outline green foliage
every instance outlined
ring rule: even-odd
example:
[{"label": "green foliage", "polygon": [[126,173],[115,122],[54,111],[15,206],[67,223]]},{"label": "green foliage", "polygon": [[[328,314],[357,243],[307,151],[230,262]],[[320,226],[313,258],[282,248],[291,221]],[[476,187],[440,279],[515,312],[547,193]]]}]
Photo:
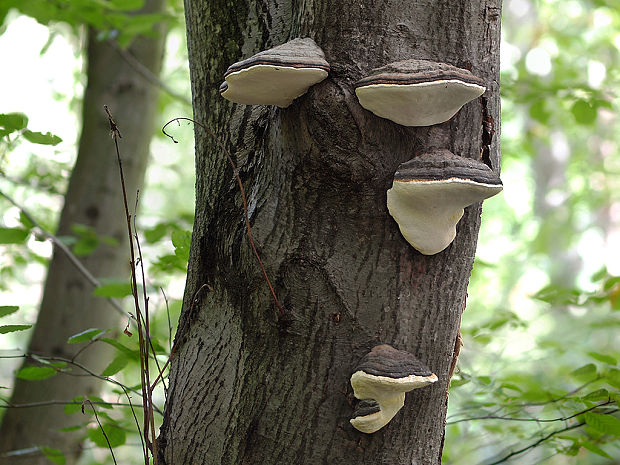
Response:
[{"label": "green foliage", "polygon": [[25,114],[19,113],[10,113],[6,114],[0,114],[0,138],[6,137],[10,135],[15,136],[21,136],[31,143],[45,145],[56,145],[62,141],[61,138],[48,132],[47,133],[35,132],[28,129],[27,130],[28,118]]},{"label": "green foliage", "polygon": [[21,325],[15,324],[17,325],[4,325],[0,326],[0,334],[6,334],[19,331],[23,331],[31,328],[33,326],[31,325]]},{"label": "green foliage", "polygon": [[130,359],[126,354],[119,354],[114,358],[101,374],[101,376],[113,376],[124,368],[128,363]]},{"label": "green foliage", "polygon": [[26,240],[29,234],[28,230],[21,228],[12,228],[0,227],[0,244],[23,244]]},{"label": "green foliage", "polygon": [[30,0],[26,2],[19,0],[4,0],[0,5],[0,22],[2,22],[11,8],[17,9],[22,13],[35,19],[41,24],[48,25],[58,22],[66,23],[77,30],[80,26],[87,25],[101,31],[101,39],[114,38],[123,46],[127,46],[136,35],[153,36],[158,33],[158,25],[170,27],[178,22],[178,17],[170,14],[147,14],[135,15],[130,13],[144,6],[144,0],[59,0],[52,2],[45,0]]},{"label": "green foliage", "polygon": [[47,447],[40,447],[41,452],[52,462],[57,465],[65,465],[66,461],[64,454],[58,449]]},{"label": "green foliage", "polygon": [[[93,427],[88,429],[88,437],[93,443],[99,447],[104,448],[108,448],[108,440],[110,444],[110,447],[115,448],[123,445],[126,441],[126,431],[120,427],[115,423],[110,422],[102,424],[103,431],[98,427]],[[104,430],[107,438],[103,435]]]},{"label": "green foliage", "polygon": [[128,296],[132,294],[131,284],[126,280],[120,280],[109,279],[105,280],[101,280],[102,285],[96,288],[93,292],[94,295],[99,297],[114,298],[120,298]]},{"label": "green foliage", "polygon": [[19,370],[16,374],[17,378],[32,381],[46,379],[56,375],[58,371],[54,368],[49,366],[28,366]]},{"label": "green foliage", "polygon": [[0,306],[0,318],[7,316],[16,312],[19,310],[19,306]]}]

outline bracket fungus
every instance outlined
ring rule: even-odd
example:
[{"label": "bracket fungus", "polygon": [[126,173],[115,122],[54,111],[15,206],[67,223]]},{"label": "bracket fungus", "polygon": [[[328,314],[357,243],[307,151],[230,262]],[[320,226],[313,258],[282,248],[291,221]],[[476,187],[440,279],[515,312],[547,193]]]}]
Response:
[{"label": "bracket fungus", "polygon": [[429,126],[447,121],[459,111],[463,105],[483,94],[486,89],[482,80],[467,70],[443,63],[411,59],[390,64],[372,71],[370,75],[355,83],[356,94],[361,105],[377,115],[405,126]]},{"label": "bracket fungus", "polygon": [[274,105],[284,108],[288,107],[294,99],[306,93],[309,87],[325,79],[330,69],[323,52],[311,38],[298,38],[257,54],[249,58],[231,65],[225,73],[225,82],[221,85],[219,90],[221,95],[232,102],[251,105]]},{"label": "bracket fungus", "polygon": [[465,207],[495,195],[503,189],[502,183],[498,175],[482,162],[457,156],[444,149],[426,153],[400,165],[394,176],[392,188],[387,191],[387,206],[390,213],[397,223],[404,238],[416,249],[427,256],[441,252],[452,242],[456,235],[456,225],[463,215]]},{"label": "bracket fungus", "polygon": [[350,380],[356,398],[360,399],[353,417],[350,421],[355,428],[364,433],[374,433],[387,424],[404,405],[405,393],[435,382],[439,379],[421,362],[414,356],[408,352],[395,349],[388,345],[380,345],[374,347],[360,362],[356,368]]}]

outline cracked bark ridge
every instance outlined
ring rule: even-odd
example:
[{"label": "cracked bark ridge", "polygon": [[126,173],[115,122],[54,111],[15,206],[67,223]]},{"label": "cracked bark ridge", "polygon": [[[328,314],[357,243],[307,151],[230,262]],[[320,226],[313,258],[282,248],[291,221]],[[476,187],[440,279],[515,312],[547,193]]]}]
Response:
[{"label": "cracked bark ridge", "polygon": [[288,107],[294,99],[306,93],[310,86],[322,81],[327,77],[330,67],[320,47],[310,38],[297,38],[279,46],[260,52],[253,56],[229,66],[224,76],[226,80],[219,88],[220,93],[223,97],[236,103],[249,104],[276,105],[283,108]]},{"label": "cracked bark ridge", "polygon": [[355,83],[356,93],[361,105],[381,117],[386,118],[405,126],[428,126],[445,122],[451,118],[468,102],[482,95],[485,91],[484,81],[467,70],[447,64],[424,60],[411,59],[392,63],[376,69],[368,76]]}]

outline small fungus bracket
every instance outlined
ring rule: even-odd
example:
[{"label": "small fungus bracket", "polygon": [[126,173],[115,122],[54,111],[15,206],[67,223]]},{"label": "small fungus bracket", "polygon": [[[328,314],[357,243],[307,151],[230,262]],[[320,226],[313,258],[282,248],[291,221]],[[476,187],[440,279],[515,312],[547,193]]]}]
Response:
[{"label": "small fungus bracket", "polygon": [[387,424],[404,405],[405,393],[410,391],[436,382],[438,377],[413,355],[408,352],[396,349],[388,345],[380,345],[373,348],[360,362],[356,368],[350,380],[356,398],[361,400],[357,405],[350,423],[358,430],[365,433],[374,433]]}]

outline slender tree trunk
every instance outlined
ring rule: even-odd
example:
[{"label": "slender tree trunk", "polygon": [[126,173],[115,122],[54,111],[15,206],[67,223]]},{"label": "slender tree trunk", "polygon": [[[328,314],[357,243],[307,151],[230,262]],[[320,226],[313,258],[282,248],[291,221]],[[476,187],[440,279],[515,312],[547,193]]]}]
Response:
[{"label": "slender tree trunk", "polygon": [[[246,238],[239,193],[232,172],[221,151],[206,134],[196,127],[197,208],[184,306],[171,367],[171,384],[160,439],[166,464],[431,464],[440,462],[450,372],[477,239],[481,209],[479,204],[467,208],[454,243],[435,256],[422,256],[407,244],[386,209],[386,194],[398,165],[435,146],[466,157],[485,160],[498,170],[500,1],[385,0],[284,2],[243,0],[227,1],[186,0],[186,10],[195,117],[213,128],[232,150],[245,185],[254,234],[279,298],[291,313],[291,319],[280,319]],[[360,108],[352,84],[375,67],[408,58],[431,59],[470,69],[486,81],[487,94],[464,107],[449,123],[425,128],[405,128]],[[273,107],[234,105],[220,98],[217,89],[227,65],[295,37],[311,37],[322,47],[331,66],[330,76],[284,110]],[[436,385],[408,393],[404,407],[386,427],[371,435],[360,433],[348,423],[353,411],[349,378],[359,359],[380,342],[417,354],[440,378]],[[489,145],[492,122],[496,131]]]},{"label": "slender tree trunk", "polygon": [[[142,184],[149,152],[149,143],[154,131],[154,120],[157,103],[157,90],[130,66],[109,43],[95,40],[96,32],[90,32],[88,42],[88,82],[83,103],[83,126],[77,161],[72,174],[58,230],[60,236],[72,235],[72,225],[83,224],[92,227],[99,236],[110,236],[120,241],[118,246],[102,244],[90,255],[81,260],[96,278],[123,278],[129,275],[126,222],[123,207],[118,169],[108,121],[102,106],[107,103],[122,131],[123,163],[129,197],[133,200],[137,187]],[[89,328],[121,328],[125,324],[105,299],[94,297],[92,287],[59,250],[55,250],[49,269],[40,310],[28,351],[38,355],[72,358],[84,344],[66,345],[67,337]],[[84,419],[65,415],[61,406],[9,409],[3,419],[0,431],[0,451],[4,452],[36,446],[45,446],[62,449],[70,465],[79,456],[81,431],[71,433],[59,432],[61,428],[81,423]],[[80,370],[73,369],[72,375],[60,375],[41,381],[16,380],[10,403],[17,405],[52,400],[64,401],[79,396],[98,395],[102,382],[93,376],[75,376]],[[157,76],[162,65],[164,36],[163,32],[156,38],[136,38],[127,51]],[[77,357],[76,361],[98,373],[110,362],[109,354],[100,343],[89,348]],[[162,11],[163,0],[149,0],[143,12]],[[29,459],[28,464],[48,464],[48,458],[38,456]],[[14,463],[15,458],[0,458],[0,463]]]}]

